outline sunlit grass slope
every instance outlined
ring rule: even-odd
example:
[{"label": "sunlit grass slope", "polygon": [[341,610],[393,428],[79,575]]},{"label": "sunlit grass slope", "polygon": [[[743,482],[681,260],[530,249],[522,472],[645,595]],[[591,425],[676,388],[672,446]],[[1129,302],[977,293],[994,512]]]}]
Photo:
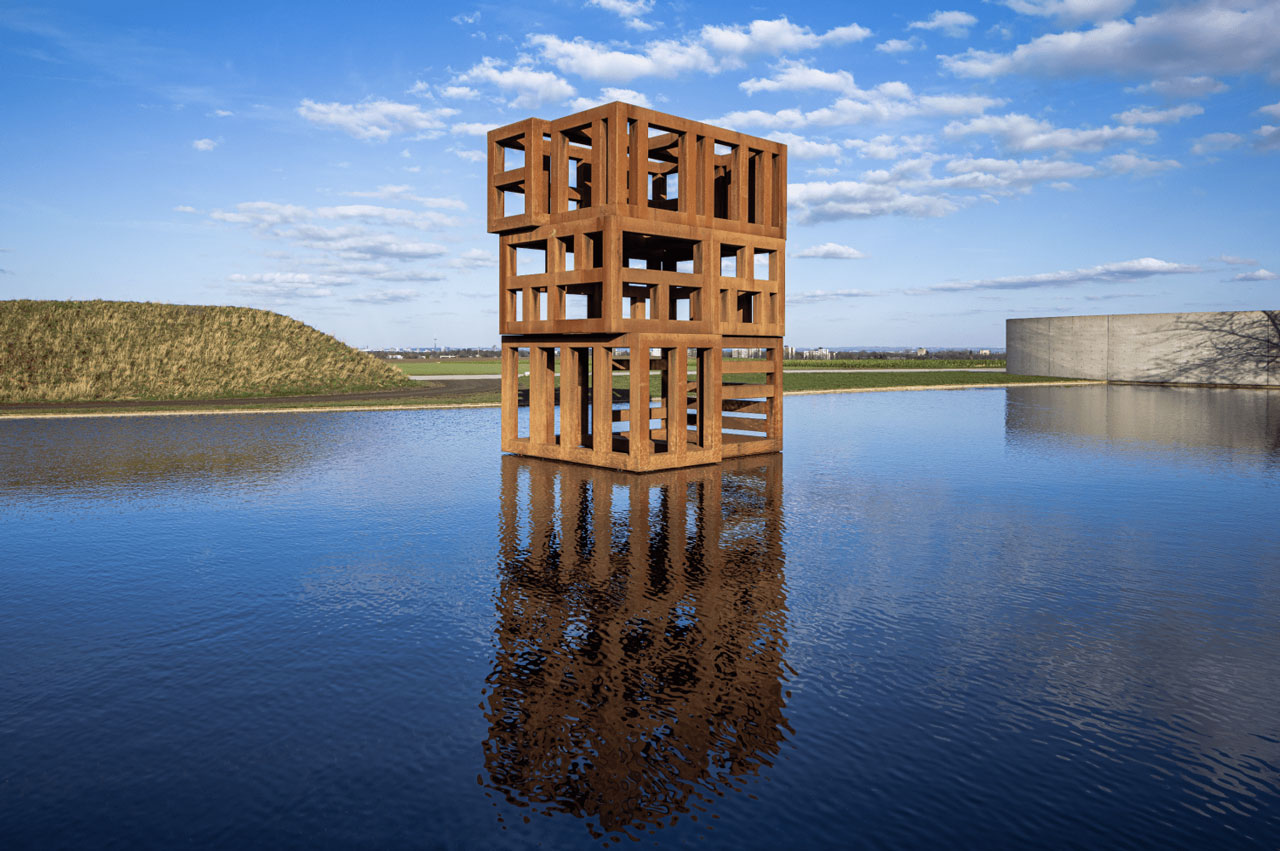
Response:
[{"label": "sunlit grass slope", "polygon": [[0,402],[218,398],[354,392],[412,386],[412,382],[397,369],[296,320],[268,311],[238,307],[172,305],[141,302],[0,300]]}]

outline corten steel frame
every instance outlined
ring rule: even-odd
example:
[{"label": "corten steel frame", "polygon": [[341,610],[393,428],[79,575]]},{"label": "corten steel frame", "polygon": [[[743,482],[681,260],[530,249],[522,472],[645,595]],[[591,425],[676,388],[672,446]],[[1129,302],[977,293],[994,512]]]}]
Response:
[{"label": "corten steel frame", "polygon": [[[502,341],[502,451],[631,471],[646,471],[715,463],[725,458],[782,449],[782,346],[785,312],[786,145],[616,102],[552,121],[530,118],[488,133],[488,230],[500,235],[500,329]],[[517,408],[526,395],[530,411],[524,430]],[[522,349],[529,353],[527,387],[520,366]]]}]

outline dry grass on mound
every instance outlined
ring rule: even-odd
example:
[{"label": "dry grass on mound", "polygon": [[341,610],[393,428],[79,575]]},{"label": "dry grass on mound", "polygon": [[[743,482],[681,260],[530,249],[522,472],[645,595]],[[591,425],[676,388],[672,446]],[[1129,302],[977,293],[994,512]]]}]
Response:
[{"label": "dry grass on mound", "polygon": [[101,301],[12,301],[0,301],[0,402],[218,398],[350,392],[411,386],[411,381],[393,367],[287,316],[252,308]]}]

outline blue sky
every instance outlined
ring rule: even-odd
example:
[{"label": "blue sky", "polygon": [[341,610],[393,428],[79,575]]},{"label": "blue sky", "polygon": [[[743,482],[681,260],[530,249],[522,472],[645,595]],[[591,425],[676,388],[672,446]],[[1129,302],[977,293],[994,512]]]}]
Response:
[{"label": "blue sky", "polygon": [[759,5],[628,0],[546,0],[527,4],[148,3],[0,5],[0,298],[125,299],[249,305],[279,310],[357,345],[486,345],[496,342],[496,237],[485,233],[483,132],[529,115],[551,118],[619,98],[789,143],[788,342],[798,345],[1002,345],[1006,317],[1280,307],[1280,0],[1149,2],[1129,0],[1005,0],[1001,2]]}]

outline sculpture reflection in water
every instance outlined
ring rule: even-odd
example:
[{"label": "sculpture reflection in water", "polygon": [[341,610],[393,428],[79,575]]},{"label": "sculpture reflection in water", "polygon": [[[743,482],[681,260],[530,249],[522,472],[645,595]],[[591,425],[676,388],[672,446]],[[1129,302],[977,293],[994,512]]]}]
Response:
[{"label": "sculpture reflection in water", "polygon": [[781,456],[775,454],[662,473],[631,474],[514,456],[502,458],[501,569],[495,663],[488,680],[485,756],[488,784],[514,803],[548,814],[567,813],[583,818],[593,835],[666,826],[707,800],[741,784],[775,759],[785,734],[786,620],[781,499]]}]

